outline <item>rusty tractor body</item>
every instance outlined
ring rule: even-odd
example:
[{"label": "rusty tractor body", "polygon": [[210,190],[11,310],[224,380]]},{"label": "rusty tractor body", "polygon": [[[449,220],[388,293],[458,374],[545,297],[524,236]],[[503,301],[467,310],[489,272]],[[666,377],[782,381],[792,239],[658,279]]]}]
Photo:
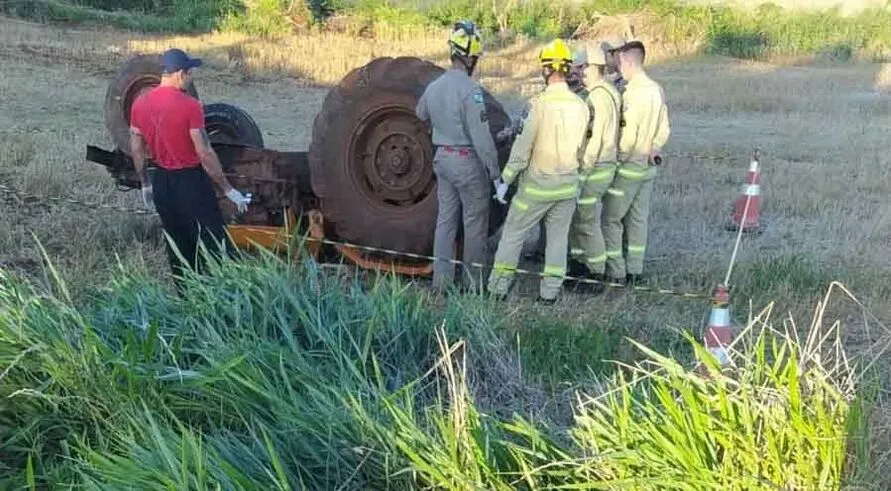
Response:
[{"label": "rusty tractor body", "polygon": [[[226,103],[205,104],[206,128],[228,179],[239,191],[252,193],[252,202],[245,214],[237,215],[233,205],[218,192],[219,202],[234,242],[240,247],[280,248],[299,235],[318,240],[308,243],[309,252],[318,259],[324,251],[334,251],[360,267],[370,269],[389,269],[405,275],[427,276],[432,273],[432,261],[417,257],[432,255],[437,212],[436,181],[432,166],[434,151],[428,127],[415,116],[414,109],[424,90],[444,69],[432,63],[413,57],[379,58],[351,71],[329,92],[313,124],[311,145],[308,151],[278,151],[264,148],[262,132],[246,111]],[[160,58],[156,55],[139,55],[126,62],[108,87],[105,104],[105,122],[117,148],[111,151],[88,145],[86,159],[104,166],[122,190],[141,188],[129,152],[129,110],[139,93],[160,83]],[[504,108],[486,91],[484,96],[493,138],[512,123]],[[506,218],[507,206],[493,199],[490,218],[490,237],[496,234]],[[512,138],[496,140],[501,168],[507,163]],[[399,251],[410,256],[379,252],[373,250]],[[199,92],[192,86],[187,90],[197,98]],[[363,250],[343,243],[369,248]]]}]

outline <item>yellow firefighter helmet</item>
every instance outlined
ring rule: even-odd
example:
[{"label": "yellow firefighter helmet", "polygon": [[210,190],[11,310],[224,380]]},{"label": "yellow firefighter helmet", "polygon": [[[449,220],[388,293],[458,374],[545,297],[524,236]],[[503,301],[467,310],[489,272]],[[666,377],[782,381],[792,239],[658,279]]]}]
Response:
[{"label": "yellow firefighter helmet", "polygon": [[475,24],[470,21],[460,21],[455,24],[448,41],[449,48],[452,54],[467,57],[478,57],[482,55],[482,42],[481,37]]},{"label": "yellow firefighter helmet", "polygon": [[563,40],[559,39],[555,39],[543,47],[539,55],[540,63],[543,68],[548,68],[555,71],[564,73],[568,72],[573,59],[572,52]]}]

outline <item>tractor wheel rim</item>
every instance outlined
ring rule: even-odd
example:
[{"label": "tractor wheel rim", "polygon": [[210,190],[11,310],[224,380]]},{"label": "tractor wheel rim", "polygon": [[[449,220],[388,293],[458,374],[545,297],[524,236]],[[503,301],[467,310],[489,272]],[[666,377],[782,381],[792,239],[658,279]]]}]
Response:
[{"label": "tractor wheel rim", "polygon": [[127,85],[124,91],[123,114],[125,121],[130,122],[130,115],[133,104],[138,97],[148,90],[160,85],[160,77],[153,75],[144,75],[137,78]]},{"label": "tractor wheel rim", "polygon": [[424,126],[412,111],[396,104],[371,109],[362,119],[350,142],[350,155],[355,156],[352,171],[362,192],[380,204],[397,207],[409,207],[425,199],[433,190],[435,183],[432,167],[429,163],[432,159],[432,149]]}]

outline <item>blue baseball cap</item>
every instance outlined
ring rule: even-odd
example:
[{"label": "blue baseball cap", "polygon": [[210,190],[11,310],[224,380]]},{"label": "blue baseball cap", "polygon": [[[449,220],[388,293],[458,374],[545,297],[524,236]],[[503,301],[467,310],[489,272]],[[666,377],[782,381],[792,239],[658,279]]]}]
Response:
[{"label": "blue baseball cap", "polygon": [[170,74],[175,73],[181,70],[188,70],[202,66],[204,62],[199,58],[191,58],[183,51],[179,49],[168,49],[162,56],[162,65],[164,72]]}]

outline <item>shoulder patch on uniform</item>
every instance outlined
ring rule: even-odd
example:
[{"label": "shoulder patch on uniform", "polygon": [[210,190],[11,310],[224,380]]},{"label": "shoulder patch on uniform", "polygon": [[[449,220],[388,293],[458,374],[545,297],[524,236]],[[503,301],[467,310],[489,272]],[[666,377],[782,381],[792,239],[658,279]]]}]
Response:
[{"label": "shoulder patch on uniform", "polygon": [[473,100],[477,103],[482,104],[484,101],[483,95],[482,94],[477,92],[473,94]]}]

